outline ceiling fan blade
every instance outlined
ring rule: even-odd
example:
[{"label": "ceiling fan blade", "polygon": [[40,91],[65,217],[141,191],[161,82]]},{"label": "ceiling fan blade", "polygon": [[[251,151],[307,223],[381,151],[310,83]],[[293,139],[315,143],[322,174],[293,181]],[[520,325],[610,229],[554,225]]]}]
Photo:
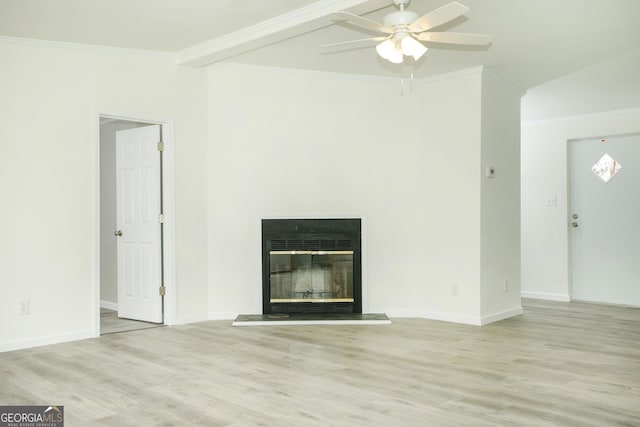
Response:
[{"label": "ceiling fan blade", "polygon": [[394,30],[390,27],[385,26],[379,23],[357,15],[348,12],[342,11],[331,14],[338,20],[344,20],[348,21],[354,25],[371,30],[382,32],[388,34],[393,34]]},{"label": "ceiling fan blade", "polygon": [[322,45],[319,47],[322,48],[335,47],[344,45],[353,44],[364,42],[370,42],[368,41],[379,42],[385,40],[389,38],[389,36],[378,36],[380,37],[376,37],[347,41],[334,43]]},{"label": "ceiling fan blade", "polygon": [[416,33],[426,31],[432,28],[439,26],[456,18],[467,12],[469,8],[457,2],[452,2],[428,13],[417,19],[408,26],[409,32]]},{"label": "ceiling fan blade", "polygon": [[492,36],[482,34],[464,33],[440,32],[425,32],[418,34],[414,34],[414,37],[421,41],[441,43],[467,45],[486,45],[491,43],[493,38]]}]

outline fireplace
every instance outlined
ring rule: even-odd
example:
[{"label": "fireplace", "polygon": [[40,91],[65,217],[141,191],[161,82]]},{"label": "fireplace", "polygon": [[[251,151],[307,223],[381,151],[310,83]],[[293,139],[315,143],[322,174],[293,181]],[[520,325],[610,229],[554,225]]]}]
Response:
[{"label": "fireplace", "polygon": [[358,313],[362,313],[361,229],[361,219],[262,219],[263,314]]}]

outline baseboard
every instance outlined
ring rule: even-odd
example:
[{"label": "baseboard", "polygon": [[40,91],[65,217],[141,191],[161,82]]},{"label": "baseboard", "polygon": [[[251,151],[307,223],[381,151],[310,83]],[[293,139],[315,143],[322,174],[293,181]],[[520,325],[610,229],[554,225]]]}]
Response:
[{"label": "baseboard", "polygon": [[480,326],[482,321],[480,317],[437,312],[414,311],[406,310],[385,310],[385,312],[389,318],[419,318],[465,324]]},{"label": "baseboard", "polygon": [[471,325],[480,326],[518,315],[523,314],[522,306],[484,316],[472,316],[438,312],[413,311],[397,310],[387,310],[386,313],[390,318],[419,318]]},{"label": "baseboard", "polygon": [[571,297],[567,294],[563,294],[543,293],[539,292],[521,291],[521,297],[524,298],[536,299],[545,300],[565,302],[571,302]]},{"label": "baseboard", "polygon": [[523,314],[523,309],[521,306],[514,308],[484,316],[482,316],[481,321],[481,325],[485,325],[491,323],[502,320],[519,315]]},{"label": "baseboard", "polygon": [[232,312],[210,312],[205,315],[200,314],[192,315],[181,316],[176,319],[175,325],[187,324],[201,322],[209,320],[228,320],[233,321],[237,317],[238,313]]},{"label": "baseboard", "polygon": [[181,316],[177,317],[175,322],[174,325],[180,325],[200,322],[209,320],[208,316],[205,314],[194,314],[196,315],[191,315]]},{"label": "baseboard", "polygon": [[66,333],[18,340],[0,343],[0,352],[5,352],[48,345],[80,340],[96,337],[94,330],[83,330],[79,331]]},{"label": "baseboard", "polygon": [[208,320],[235,320],[239,313],[231,312],[209,312],[208,316]]},{"label": "baseboard", "polygon": [[118,311],[118,305],[117,303],[103,300],[100,300],[100,307],[103,308],[115,311]]}]

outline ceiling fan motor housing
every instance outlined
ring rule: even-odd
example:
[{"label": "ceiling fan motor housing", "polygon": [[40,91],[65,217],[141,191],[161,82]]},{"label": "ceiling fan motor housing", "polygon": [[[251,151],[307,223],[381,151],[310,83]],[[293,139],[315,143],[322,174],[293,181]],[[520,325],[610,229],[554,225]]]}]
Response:
[{"label": "ceiling fan motor housing", "polygon": [[417,19],[418,19],[419,15],[415,12],[411,11],[398,11],[390,13],[383,17],[383,21],[384,25],[390,27],[403,26],[407,26]]}]

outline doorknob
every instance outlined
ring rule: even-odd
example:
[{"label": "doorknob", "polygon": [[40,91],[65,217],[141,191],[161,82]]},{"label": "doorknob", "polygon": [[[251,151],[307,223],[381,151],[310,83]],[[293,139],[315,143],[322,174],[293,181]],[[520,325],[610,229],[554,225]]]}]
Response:
[{"label": "doorknob", "polygon": [[577,213],[574,213],[572,216],[573,219],[578,219],[579,217]]},{"label": "doorknob", "polygon": [[122,236],[122,231],[120,230],[118,230],[114,232],[114,234],[117,238],[118,237]]},{"label": "doorknob", "polygon": [[572,227],[577,228],[578,226],[578,222],[576,221],[574,221],[571,223]]}]

